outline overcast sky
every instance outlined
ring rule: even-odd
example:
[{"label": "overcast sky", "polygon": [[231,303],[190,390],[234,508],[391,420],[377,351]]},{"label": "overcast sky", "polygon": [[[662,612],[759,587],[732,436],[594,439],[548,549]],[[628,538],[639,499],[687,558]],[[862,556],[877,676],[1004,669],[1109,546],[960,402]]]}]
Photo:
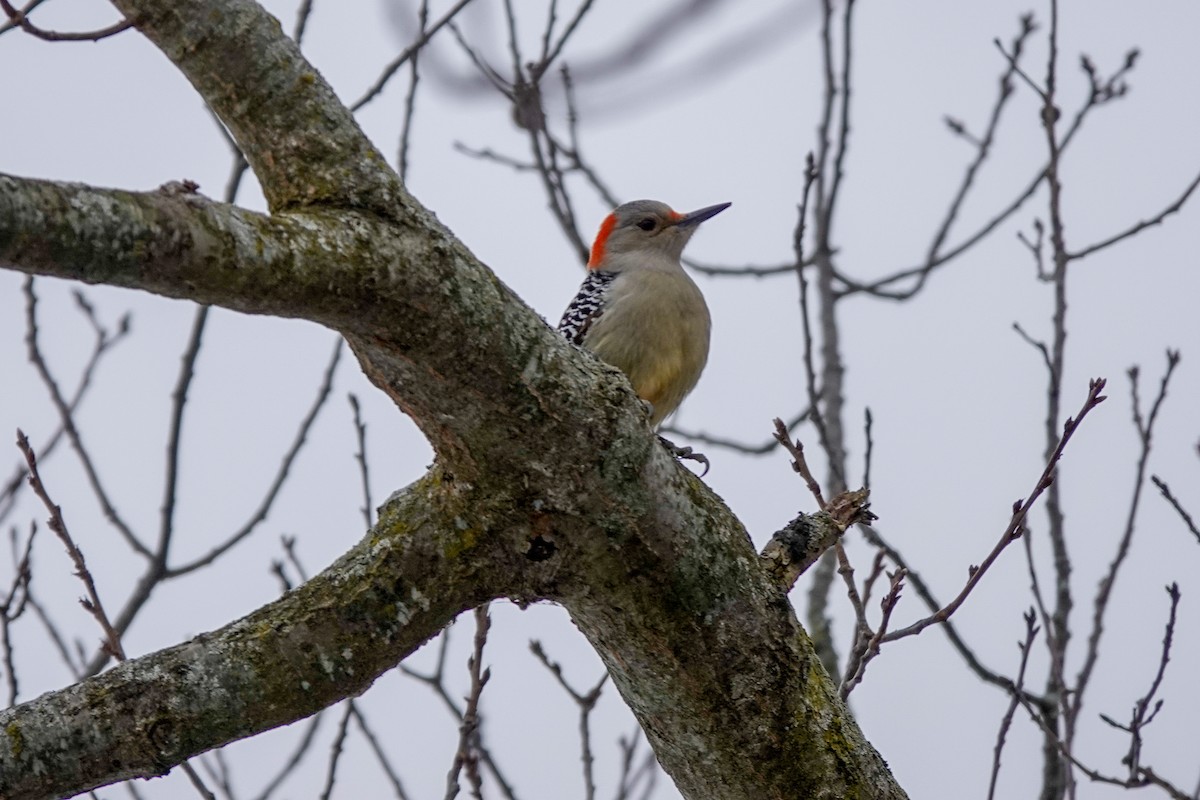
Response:
[{"label": "overcast sky", "polygon": [[[864,298],[842,303],[852,475],[863,470],[862,410],[874,413],[873,502],[882,529],[943,598],[951,598],[1006,525],[1012,501],[1029,493],[1042,467],[1045,374],[1038,353],[1011,330],[1015,321],[1036,337],[1048,336],[1052,294],[1015,234],[1046,213],[1043,193],[982,244],[935,276],[919,298],[903,305]],[[601,0],[564,55],[576,70],[584,154],[622,200],[653,197],[682,210],[733,201],[693,239],[688,254],[709,264],[776,264],[789,260],[804,155],[814,144],[820,97],[817,5],[810,2],[726,3],[695,19],[664,15],[675,3]],[[1128,366],[1142,364],[1142,398],[1153,397],[1170,347],[1184,352],[1160,421],[1150,468],[1200,512],[1199,207],[1196,198],[1179,216],[1072,267],[1064,411],[1075,413],[1092,377],[1108,377],[1110,397],[1070,444],[1061,473],[1077,596],[1076,637],[1083,635],[1092,595],[1126,521],[1138,443],[1130,418]],[[855,42],[853,129],[841,215],[833,237],[843,270],[864,278],[920,262],[973,151],[942,123],[946,113],[982,130],[1005,62],[991,40],[1010,41],[1025,10],[1046,22],[1047,4],[860,1]],[[0,172],[142,190],[187,177],[221,198],[231,155],[197,95],[163,56],[134,31],[97,44],[47,44],[15,32],[0,36]],[[1105,75],[1140,48],[1127,98],[1095,112],[1062,166],[1067,240],[1075,250],[1158,213],[1200,172],[1200,58],[1195,47],[1200,7],[1189,1],[1065,0],[1061,9],[1062,108],[1069,116],[1086,95],[1078,55],[1086,52]],[[288,533],[310,573],[324,567],[364,533],[348,391],[363,401],[375,504],[420,475],[432,459],[429,446],[344,353],[332,396],[266,525],[212,570],[162,587],[125,639],[127,652],[140,655],[222,625],[278,596],[269,566]],[[252,514],[315,393],[336,337],[318,325],[216,311],[211,316],[186,421],[177,549],[181,560],[204,552]],[[484,90],[452,39],[442,35],[418,96],[409,189],[535,310],[555,323],[583,274],[533,175],[461,155],[455,143],[525,158],[529,148],[499,94]],[[1184,589],[1172,662],[1161,691],[1167,705],[1148,732],[1145,760],[1189,791],[1197,783],[1200,649],[1200,547],[1150,486],[1138,514],[1134,551],[1119,579],[1100,665],[1085,708],[1079,756],[1117,775],[1127,741],[1095,718],[1101,712],[1123,719],[1154,675],[1171,580]],[[886,648],[851,699],[861,725],[912,797],[984,797],[997,727],[1008,699],[973,678],[936,629]],[[131,311],[134,331],[107,359],[78,418],[118,509],[148,538],[158,521],[169,398],[195,307],[134,292],[95,288],[86,293],[108,324]],[[538,637],[580,690],[595,684],[603,668],[559,608],[497,605],[488,658],[494,677],[484,698],[485,727],[498,759],[523,798],[582,797],[573,706],[525,648]],[[805,406],[796,280],[788,275],[760,280],[699,278],[715,317],[709,368],[674,424],[755,444],[769,439],[772,420]],[[303,47],[344,101],[356,100],[413,35],[412,8],[373,0],[317,0]],[[427,688],[390,673],[362,699],[414,797],[440,797],[455,745],[454,724]],[[758,544],[811,501],[781,455],[750,458],[710,445],[708,484],[731,505]],[[104,597],[119,607],[141,567],[102,517],[75,458],[64,449],[46,464],[44,477],[88,557]],[[1043,164],[1045,145],[1033,91],[1021,84],[952,244],[1009,201]],[[56,426],[45,389],[26,360],[22,276],[0,272],[0,432],[22,427],[38,447]],[[1013,674],[1030,584],[1019,548],[1011,549],[959,614],[958,623],[985,664]],[[92,341],[66,283],[38,280],[43,347],[63,385],[72,388]],[[36,588],[64,630],[94,646],[95,626],[73,602],[80,591],[58,542],[44,535],[35,550]],[[256,792],[299,735],[299,725],[226,749],[242,796]],[[16,628],[22,700],[71,681],[36,624]],[[1028,797],[1039,783],[1040,754],[1032,726],[1018,716],[1004,759],[1000,797]],[[611,687],[597,712],[597,773],[603,797],[613,792],[620,736],[635,725]],[[358,119],[394,163],[406,81],[398,78]],[[351,736],[336,797],[389,796],[361,736]],[[462,22],[467,38],[499,67],[507,63],[499,3],[477,0]],[[109,24],[115,13],[94,1],[55,0],[36,12],[44,26],[79,30]],[[313,758],[281,796],[317,795],[339,712],[327,712]],[[650,23],[664,30],[661,47],[632,64],[613,57]],[[456,694],[464,690],[470,618],[456,626],[451,652]],[[580,182],[574,197],[588,236],[609,208]],[[187,796],[181,776],[145,785],[146,797]],[[1035,34],[1026,65],[1035,80],[1045,75],[1045,37]],[[521,34],[532,48],[541,36],[542,3],[518,4],[532,12]],[[1031,523],[1044,581],[1050,579],[1041,509]],[[844,654],[853,616],[837,594],[838,645]],[[25,527],[44,511],[27,501],[5,523]],[[924,614],[910,591],[895,614],[901,624]],[[565,130],[560,93],[547,91],[552,126]],[[871,560],[856,533],[847,540],[861,573]],[[290,30],[297,2],[267,3]],[[250,180],[238,201],[259,210],[263,200]],[[1117,791],[1086,784],[1081,797],[1114,797]],[[1039,649],[1030,667],[1040,686],[1046,659]],[[430,646],[409,660],[422,669],[433,663]],[[0,586],[12,572],[0,559]]]}]

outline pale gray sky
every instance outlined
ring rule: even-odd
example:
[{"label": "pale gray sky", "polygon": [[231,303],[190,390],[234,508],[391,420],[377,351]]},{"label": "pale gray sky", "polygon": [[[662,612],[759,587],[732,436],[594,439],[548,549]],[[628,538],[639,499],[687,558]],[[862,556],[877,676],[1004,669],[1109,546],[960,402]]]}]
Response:
[{"label": "pale gray sky", "polygon": [[[936,276],[917,300],[900,305],[862,298],[841,305],[852,426],[868,405],[875,416],[873,498],[881,528],[944,598],[952,597],[1007,523],[1011,502],[1029,492],[1040,470],[1045,376],[1038,354],[1011,331],[1015,320],[1037,337],[1048,334],[1052,295],[1014,234],[1045,213],[1041,194],[990,239]],[[813,145],[820,99],[816,15],[811,3],[731,3],[673,37],[664,51],[617,80],[578,80],[585,155],[622,199],[652,196],[684,209],[733,201],[688,247],[697,260],[734,265],[788,260],[804,155]],[[1062,474],[1077,596],[1076,636],[1128,511],[1136,452],[1125,369],[1141,363],[1143,399],[1153,396],[1170,346],[1185,356],[1162,414],[1150,467],[1200,511],[1200,395],[1199,212],[1195,199],[1182,215],[1073,267],[1064,409],[1074,414],[1093,376],[1109,377],[1109,397],[1068,448]],[[859,3],[852,136],[837,242],[844,270],[866,278],[920,262],[972,150],[941,122],[948,113],[981,130],[1004,64],[991,39],[1010,40],[1028,3]],[[97,44],[48,44],[13,32],[0,37],[1,172],[138,189],[188,177],[219,198],[228,173],[229,153],[197,96],[163,56],[134,32]],[[1085,95],[1079,53],[1110,73],[1133,46],[1143,51],[1126,99],[1096,111],[1064,163],[1066,234],[1073,250],[1160,211],[1200,172],[1199,7],[1183,0],[1150,4],[1065,0],[1060,11],[1063,113],[1071,114]],[[325,566],[363,533],[347,391],[364,401],[376,503],[423,472],[432,455],[419,434],[346,358],[307,449],[265,527],[207,574],[165,586],[125,639],[130,654],[145,653],[223,624],[275,597],[279,587],[267,570],[282,533],[293,534],[310,572]],[[186,428],[177,548],[182,557],[203,552],[251,513],[313,395],[335,337],[316,325],[215,311],[201,356]],[[451,91],[454,82],[430,75],[418,100],[409,188],[533,307],[554,323],[582,276],[533,176],[459,155],[454,142],[524,157],[529,149],[497,94]],[[1146,760],[1187,789],[1197,781],[1200,548],[1150,486],[1139,514],[1133,554],[1120,577],[1099,672],[1090,691],[1079,754],[1103,771],[1118,773],[1127,741],[1095,720],[1100,711],[1122,719],[1153,677],[1168,602],[1162,585],[1178,579],[1184,593],[1163,711],[1147,733]],[[912,798],[983,797],[1004,695],[977,682],[935,629],[885,649],[851,699],[858,719]],[[134,333],[107,360],[79,419],[119,510],[147,536],[157,523],[169,396],[193,314],[190,304],[98,287],[87,292],[106,321],[132,310]],[[559,608],[497,606],[488,657],[494,676],[483,703],[491,745],[523,798],[581,797],[573,706],[524,648],[539,637],[579,687],[591,686],[603,668]],[[804,406],[796,281],[784,276],[760,280],[700,279],[714,316],[713,353],[705,376],[675,423],[755,443],[770,437],[770,420]],[[406,16],[376,0],[317,0],[304,50],[346,101],[356,100],[412,33]],[[364,696],[363,709],[384,735],[413,797],[440,797],[457,733],[428,690],[393,673]],[[742,519],[758,544],[811,501],[781,455],[750,459],[711,446],[708,482]],[[64,450],[46,464],[45,477],[88,557],[104,596],[119,606],[140,566],[102,518],[75,459]],[[38,447],[56,423],[46,393],[25,358],[21,276],[0,272],[0,432],[22,427]],[[1013,673],[1029,584],[1019,547],[1010,550],[958,615],[959,626],[988,666]],[[1035,97],[1022,84],[958,231],[972,231],[1035,175],[1045,156]],[[71,387],[91,343],[66,284],[39,279],[43,344],[63,384]],[[601,1],[565,54],[569,65],[590,63],[672,3]],[[44,535],[36,548],[37,587],[63,627],[91,646],[98,632],[73,600],[80,592],[58,543]],[[22,698],[62,686],[70,678],[35,626],[17,628]],[[1000,797],[1028,797],[1039,783],[1039,741],[1019,714],[1005,754]],[[300,733],[296,728],[227,748],[237,785],[249,796]],[[612,795],[618,736],[633,729],[632,719],[611,688],[599,709],[595,737],[601,796]],[[398,79],[359,119],[382,150],[394,160],[405,82]],[[360,736],[350,742],[336,797],[389,796]],[[45,26],[80,29],[112,22],[112,9],[84,0],[54,0],[38,12]],[[501,16],[489,0],[478,0],[463,28],[483,52],[506,64]],[[318,794],[338,712],[326,717],[315,754],[281,797]],[[777,34],[741,57],[717,48],[766,20]],[[608,208],[579,185],[578,210],[589,236]],[[456,681],[464,687],[470,621],[462,621],[451,649]],[[471,75],[449,37],[442,37],[439,58],[455,75]],[[187,796],[181,776],[145,785],[147,797]],[[1026,64],[1035,79],[1044,75],[1045,39],[1035,35]],[[924,614],[910,590],[895,613],[900,624]],[[853,615],[844,600],[836,604],[843,654]],[[27,501],[7,522],[24,526],[44,512]],[[862,473],[863,437],[850,436],[852,472]],[[870,556],[854,534],[849,552],[864,573]],[[1044,513],[1032,516],[1035,550],[1044,552]],[[296,2],[267,5],[291,28]],[[1084,784],[1081,797],[1115,797],[1117,791]],[[1030,668],[1041,682],[1045,653],[1038,648]],[[241,203],[261,209],[256,187],[248,186]],[[531,17],[525,35],[534,43],[542,25]],[[428,647],[411,662],[432,663]]]}]

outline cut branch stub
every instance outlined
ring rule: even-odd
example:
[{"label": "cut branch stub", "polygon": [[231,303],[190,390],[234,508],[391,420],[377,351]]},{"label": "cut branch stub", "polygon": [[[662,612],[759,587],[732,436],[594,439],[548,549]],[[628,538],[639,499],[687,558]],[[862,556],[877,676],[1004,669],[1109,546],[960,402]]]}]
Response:
[{"label": "cut branch stub", "polygon": [[813,515],[800,514],[774,535],[764,548],[760,557],[773,582],[787,592],[797,580],[851,526],[858,523],[868,524],[878,517],[869,510],[869,489],[862,489],[844,492],[834,497],[828,505],[828,509]]}]

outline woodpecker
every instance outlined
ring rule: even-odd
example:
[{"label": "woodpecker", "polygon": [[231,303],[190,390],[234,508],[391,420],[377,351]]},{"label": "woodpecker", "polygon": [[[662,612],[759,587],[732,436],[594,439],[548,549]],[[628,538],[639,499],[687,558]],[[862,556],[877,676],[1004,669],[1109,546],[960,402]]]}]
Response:
[{"label": "woodpecker", "polygon": [[[708,359],[711,322],[709,311],[699,288],[681,266],[682,251],[700,224],[732,205],[724,202],[682,215],[659,201],[639,200],[621,205],[604,219],[590,251],[587,275],[557,327],[571,343],[584,347],[626,374],[638,396],[649,406],[650,425],[656,429],[694,388]],[[663,439],[664,444],[677,456],[705,459]]]}]

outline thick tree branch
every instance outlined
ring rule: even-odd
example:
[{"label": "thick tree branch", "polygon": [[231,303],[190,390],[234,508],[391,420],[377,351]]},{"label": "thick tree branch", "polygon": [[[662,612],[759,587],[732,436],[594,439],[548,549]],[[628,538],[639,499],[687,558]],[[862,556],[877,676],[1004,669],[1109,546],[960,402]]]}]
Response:
[{"label": "thick tree branch", "polygon": [[216,632],[118,666],[106,673],[0,713],[0,796],[13,800],[72,794],[122,779],[158,775],[185,759],[222,744],[305,717],[341,699],[361,693],[379,675],[440,630],[456,614],[482,600],[489,564],[502,564],[454,523],[459,511],[445,485],[430,477],[393,497],[373,532],[321,575],[277,601]]},{"label": "thick tree branch", "polygon": [[112,0],[114,5],[182,71],[232,134],[259,180],[272,211],[308,205],[330,205],[365,209],[395,220],[423,210],[409,207],[410,201],[400,182],[319,73],[304,58],[297,43],[285,35],[278,20],[252,0]]},{"label": "thick tree branch", "polygon": [[215,632],[0,714],[0,796],[16,798],[68,792],[162,770],[198,752],[305,716],[362,690],[462,610],[496,597],[560,602],[595,647],[667,771],[687,798],[904,797],[836,694],[781,588],[773,582],[739,522],[710,491],[655,443],[640,404],[621,375],[568,345],[399,187],[398,181],[275,21],[247,0],[116,0],[116,5],[177,64],[228,126],[263,184],[275,214],[260,216],[185,193],[129,193],[0,177],[0,267],[140,289],[248,312],[306,318],[342,332],[370,379],[416,421],[438,453],[438,464],[424,480],[390,499],[371,534],[323,574],[277,602]]}]

